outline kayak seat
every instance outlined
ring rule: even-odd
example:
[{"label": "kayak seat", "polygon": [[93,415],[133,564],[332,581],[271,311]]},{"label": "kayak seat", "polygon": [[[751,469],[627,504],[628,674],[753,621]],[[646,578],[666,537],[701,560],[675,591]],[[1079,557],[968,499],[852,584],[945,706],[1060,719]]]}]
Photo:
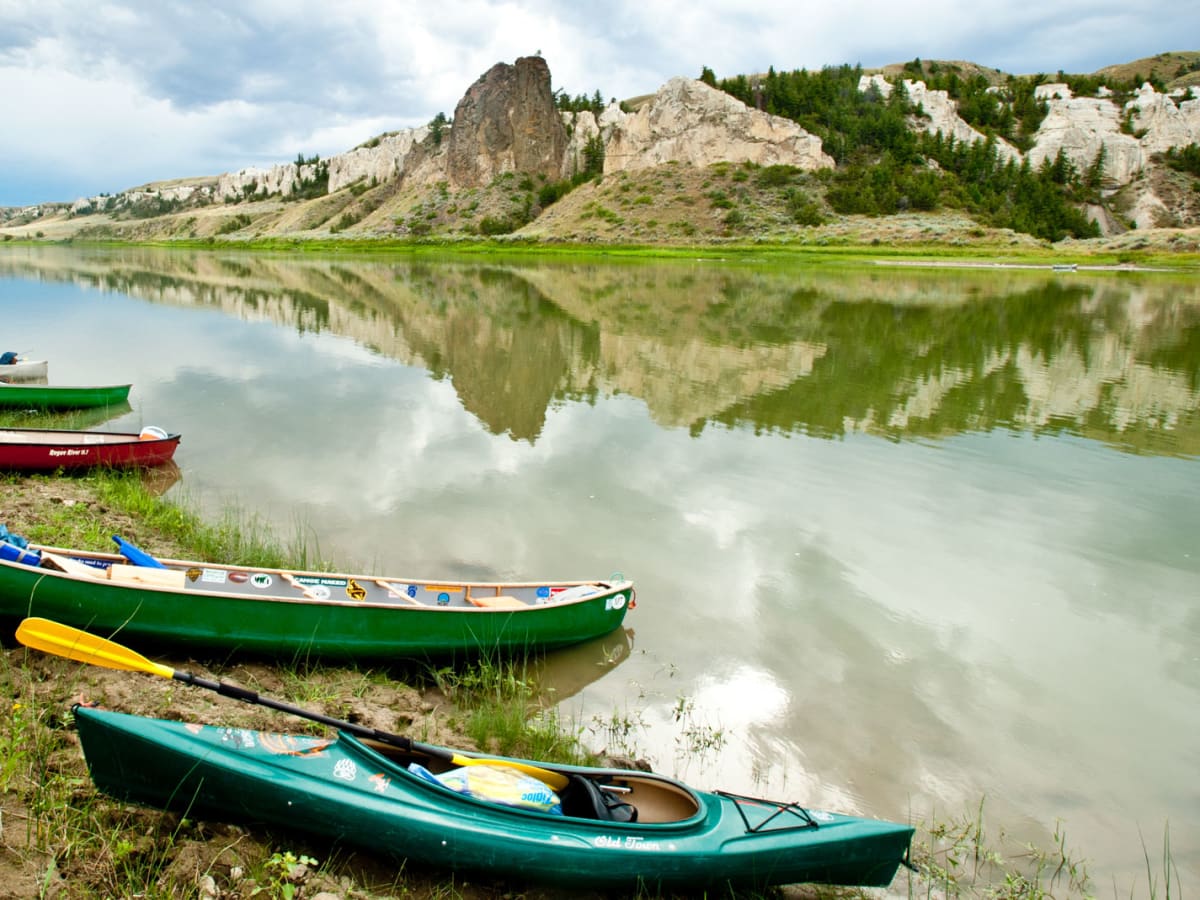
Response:
[{"label": "kayak seat", "polygon": [[620,799],[619,795],[606,789],[591,779],[577,774],[570,774],[567,786],[558,792],[563,815],[571,817],[621,822],[637,822],[638,811],[636,807]]}]

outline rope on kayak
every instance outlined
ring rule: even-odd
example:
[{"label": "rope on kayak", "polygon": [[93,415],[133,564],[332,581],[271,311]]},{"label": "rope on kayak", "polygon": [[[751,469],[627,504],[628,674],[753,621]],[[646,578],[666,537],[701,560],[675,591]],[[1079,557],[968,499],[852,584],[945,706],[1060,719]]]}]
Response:
[{"label": "rope on kayak", "polygon": [[[718,790],[713,793],[732,800],[742,819],[748,833],[755,833],[767,830],[767,826],[778,819],[778,823],[771,827],[770,831],[780,831],[794,829],[819,828],[819,824],[806,809],[793,802],[780,802],[751,797]],[[746,807],[751,807],[763,812],[763,808],[774,808],[772,812],[756,824],[752,824],[746,812]],[[800,823],[794,823],[780,818],[789,815],[798,819]]]}]

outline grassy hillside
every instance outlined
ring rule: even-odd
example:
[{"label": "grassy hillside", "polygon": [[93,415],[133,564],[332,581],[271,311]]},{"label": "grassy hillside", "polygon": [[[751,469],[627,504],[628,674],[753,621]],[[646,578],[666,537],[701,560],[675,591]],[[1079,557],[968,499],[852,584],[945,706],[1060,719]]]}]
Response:
[{"label": "grassy hillside", "polygon": [[1130,62],[1104,67],[1093,74],[1103,77],[1111,77],[1126,81],[1153,79],[1162,83],[1168,91],[1200,85],[1200,51],[1177,51],[1162,53]]},{"label": "grassy hillside", "polygon": [[[1060,74],[1139,83],[1152,79],[1168,91],[1200,84],[1200,51],[1177,51],[1163,53],[1125,63],[1110,65],[1091,73],[1033,72],[1021,73],[1022,78],[1044,76],[1044,81],[1055,81]],[[1012,76],[1008,73],[972,62],[959,60],[921,60],[925,73],[954,72],[965,79],[981,75],[994,85],[1002,85]],[[890,77],[901,75],[912,62],[888,64],[877,69],[866,70],[870,73],[878,72]]]}]

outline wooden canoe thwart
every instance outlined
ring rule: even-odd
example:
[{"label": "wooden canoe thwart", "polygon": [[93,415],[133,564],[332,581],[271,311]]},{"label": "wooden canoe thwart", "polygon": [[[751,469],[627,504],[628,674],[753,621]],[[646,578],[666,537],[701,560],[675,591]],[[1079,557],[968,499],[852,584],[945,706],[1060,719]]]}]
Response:
[{"label": "wooden canoe thwart", "polygon": [[0,380],[0,408],[55,410],[95,408],[116,405],[127,402],[131,388],[131,384],[122,384],[95,386],[71,386],[24,383],[8,383]]},{"label": "wooden canoe thwart", "polygon": [[526,582],[457,582],[223,565],[201,562],[151,559],[118,539],[126,556],[31,545],[24,549],[22,561],[0,551],[0,616],[36,616],[123,637],[142,645],[166,645],[285,658],[372,659],[427,657],[506,650],[517,651],[564,646],[589,640],[617,630],[636,600],[632,583],[618,574],[607,580]]},{"label": "wooden canoe thwart", "polygon": [[180,434],[169,434],[152,426],[139,433],[124,433],[69,430],[0,428],[0,470],[15,471],[47,471],[81,469],[98,467],[133,468],[158,466],[171,460],[181,440]]},{"label": "wooden canoe thwart", "polygon": [[366,849],[386,857],[467,872],[561,884],[583,891],[606,889],[727,893],[731,888],[761,890],[777,885],[809,883],[886,887],[908,855],[912,826],[806,808],[798,804],[699,790],[665,776],[641,771],[532,763],[544,780],[528,793],[491,793],[471,787],[510,784],[531,768],[531,761],[446,752],[444,748],[403,749],[340,732],[333,738],[240,729],[232,741],[229,728],[162,720],[79,706],[73,713],[91,776],[98,789],[119,799],[221,821],[276,824]]}]

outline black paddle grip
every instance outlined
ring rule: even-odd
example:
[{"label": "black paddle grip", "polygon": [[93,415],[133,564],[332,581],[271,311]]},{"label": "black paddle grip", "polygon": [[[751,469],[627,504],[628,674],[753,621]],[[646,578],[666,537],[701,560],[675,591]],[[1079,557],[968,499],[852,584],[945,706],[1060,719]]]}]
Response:
[{"label": "black paddle grip", "polygon": [[253,704],[259,704],[261,700],[260,696],[255,692],[238,686],[222,682],[214,681],[184,671],[176,671],[172,674],[175,679],[185,683],[215,691],[220,694]]}]

